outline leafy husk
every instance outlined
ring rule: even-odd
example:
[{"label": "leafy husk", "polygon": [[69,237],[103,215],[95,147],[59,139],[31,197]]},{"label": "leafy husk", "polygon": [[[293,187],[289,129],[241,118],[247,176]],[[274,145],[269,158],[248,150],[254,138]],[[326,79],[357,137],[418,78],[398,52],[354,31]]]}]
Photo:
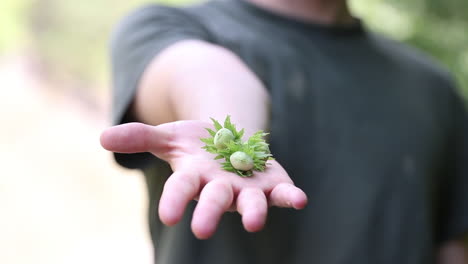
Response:
[{"label": "leafy husk", "polygon": [[[237,131],[235,124],[231,123],[229,114],[224,121],[223,125],[213,118],[212,119],[215,130],[206,128],[211,137],[199,139],[206,144],[202,148],[208,152],[216,155],[214,160],[222,159],[226,160],[221,165],[224,170],[235,173],[242,177],[249,177],[253,176],[253,170],[258,171],[265,171],[268,159],[273,159],[269,149],[269,145],[263,138],[269,134],[262,131],[258,131],[243,143],[242,138],[244,134],[244,129]],[[255,166],[252,170],[244,171],[235,169],[230,162],[230,156],[237,151],[242,151],[251,157]],[[218,131],[223,128],[229,129],[234,134],[234,139],[225,144],[225,148],[217,148],[214,144],[214,137]]]}]

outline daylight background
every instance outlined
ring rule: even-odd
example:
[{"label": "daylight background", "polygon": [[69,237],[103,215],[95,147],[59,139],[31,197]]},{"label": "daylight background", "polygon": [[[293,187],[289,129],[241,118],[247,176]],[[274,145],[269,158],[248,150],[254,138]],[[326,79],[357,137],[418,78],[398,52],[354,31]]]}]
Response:
[{"label": "daylight background", "polygon": [[[111,263],[151,263],[152,256],[146,224],[146,192],[142,178],[138,173],[118,168],[113,163],[110,154],[99,148],[99,132],[109,125],[110,87],[107,42],[112,28],[123,15],[147,1],[135,0],[0,0],[0,165],[0,264]],[[367,27],[420,48],[445,65],[454,75],[463,94],[468,96],[468,0],[353,0],[352,5],[354,12],[365,21]],[[174,5],[187,3],[190,1],[159,1]]]}]

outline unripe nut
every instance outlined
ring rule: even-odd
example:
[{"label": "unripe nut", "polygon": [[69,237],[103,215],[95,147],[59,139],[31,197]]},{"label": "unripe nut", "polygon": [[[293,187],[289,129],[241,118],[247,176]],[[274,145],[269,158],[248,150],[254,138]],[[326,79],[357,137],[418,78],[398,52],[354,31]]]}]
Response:
[{"label": "unripe nut", "polygon": [[223,149],[226,148],[226,143],[227,145],[230,141],[234,140],[234,136],[230,129],[225,128],[221,128],[221,129],[217,131],[214,137],[214,143],[215,147],[219,149]]},{"label": "unripe nut", "polygon": [[265,154],[269,154],[271,153],[269,147],[267,143],[263,142],[259,142],[258,144],[259,144],[258,150],[265,153]]},{"label": "unripe nut", "polygon": [[233,167],[238,170],[244,171],[248,171],[254,168],[254,164],[253,160],[249,155],[244,152],[240,151],[237,151],[230,156],[230,161]]}]

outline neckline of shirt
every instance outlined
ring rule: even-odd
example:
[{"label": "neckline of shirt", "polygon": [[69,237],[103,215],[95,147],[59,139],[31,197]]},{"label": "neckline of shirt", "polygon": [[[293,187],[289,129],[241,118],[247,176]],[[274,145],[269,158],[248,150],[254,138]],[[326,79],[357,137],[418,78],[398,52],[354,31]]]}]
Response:
[{"label": "neckline of shirt", "polygon": [[260,16],[270,20],[273,20],[277,23],[285,24],[286,26],[298,29],[309,31],[321,32],[326,34],[339,35],[360,35],[364,32],[364,28],[360,19],[356,18],[356,22],[352,25],[328,25],[306,21],[293,17],[280,14],[276,12],[256,5],[245,0],[226,0],[232,2],[241,8],[254,15]]}]

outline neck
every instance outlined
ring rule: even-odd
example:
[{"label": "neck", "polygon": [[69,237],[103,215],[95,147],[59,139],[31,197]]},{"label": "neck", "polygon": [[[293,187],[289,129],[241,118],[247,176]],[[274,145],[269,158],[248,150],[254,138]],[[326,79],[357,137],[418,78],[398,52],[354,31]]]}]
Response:
[{"label": "neck", "polygon": [[246,0],[258,6],[278,13],[284,15],[300,19],[305,21],[323,24],[326,25],[349,25],[355,23],[356,21],[350,13],[346,0]]}]

